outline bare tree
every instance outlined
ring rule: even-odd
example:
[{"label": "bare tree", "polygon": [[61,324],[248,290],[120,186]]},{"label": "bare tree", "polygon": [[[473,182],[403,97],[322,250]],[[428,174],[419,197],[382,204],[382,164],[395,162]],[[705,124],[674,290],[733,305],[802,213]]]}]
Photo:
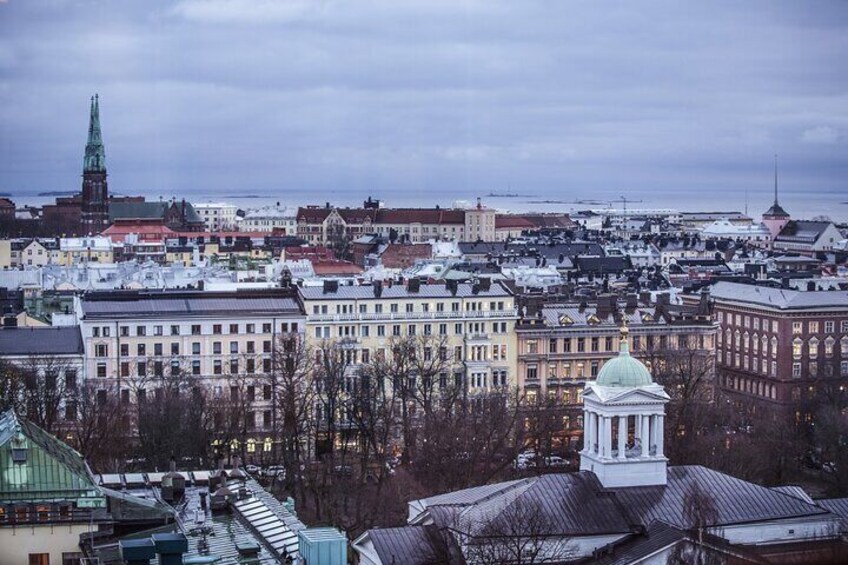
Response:
[{"label": "bare tree", "polygon": [[103,472],[115,472],[123,469],[125,459],[131,452],[131,433],[128,407],[120,400],[117,387],[95,382],[80,383],[75,391],[69,391],[66,413],[66,424],[68,431],[65,439],[80,452],[93,469]]},{"label": "bare tree", "polygon": [[536,500],[519,496],[496,515],[482,524],[469,523],[461,514],[456,518],[457,525],[452,529],[457,532],[466,562],[484,565],[499,565],[503,564],[528,565],[565,562],[575,558],[575,548],[566,537],[550,531],[550,521],[543,511],[542,505]]},{"label": "bare tree", "polygon": [[289,493],[293,491],[300,468],[308,463],[314,448],[315,434],[314,416],[317,399],[317,387],[315,365],[315,354],[300,334],[280,334],[272,346],[271,371],[264,374],[262,378],[263,385],[270,388],[272,418],[271,427],[271,435],[275,441],[272,451],[271,458],[274,463],[282,463],[286,471],[285,478],[285,486]]}]

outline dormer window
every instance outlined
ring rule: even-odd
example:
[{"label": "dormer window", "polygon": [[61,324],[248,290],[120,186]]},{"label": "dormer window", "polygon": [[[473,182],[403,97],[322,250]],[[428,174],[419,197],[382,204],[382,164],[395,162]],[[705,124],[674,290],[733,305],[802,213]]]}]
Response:
[{"label": "dormer window", "polygon": [[575,322],[568,315],[564,314],[559,317],[559,324],[564,326],[569,325],[571,325]]},{"label": "dormer window", "polygon": [[18,464],[26,464],[27,460],[27,449],[23,447],[19,448],[14,448],[14,446],[11,450],[12,458],[13,463]]}]

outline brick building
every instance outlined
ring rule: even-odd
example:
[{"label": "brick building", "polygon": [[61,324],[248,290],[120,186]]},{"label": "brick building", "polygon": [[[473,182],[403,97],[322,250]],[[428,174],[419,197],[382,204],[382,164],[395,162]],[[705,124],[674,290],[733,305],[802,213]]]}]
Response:
[{"label": "brick building", "polygon": [[717,377],[720,390],[741,405],[757,401],[776,407],[790,407],[815,394],[817,387],[827,383],[848,384],[848,291],[800,291],[719,281],[712,289],[716,319],[719,324],[717,359]]}]

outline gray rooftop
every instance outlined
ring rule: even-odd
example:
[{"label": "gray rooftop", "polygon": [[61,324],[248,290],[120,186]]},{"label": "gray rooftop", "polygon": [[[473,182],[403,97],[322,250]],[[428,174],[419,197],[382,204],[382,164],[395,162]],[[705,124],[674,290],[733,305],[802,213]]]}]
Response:
[{"label": "gray rooftop", "polygon": [[848,291],[801,291],[720,281],[711,288],[711,297],[719,301],[731,302],[783,310],[827,308],[848,308]]},{"label": "gray rooftop", "polygon": [[59,327],[17,327],[0,329],[0,356],[47,355],[80,355],[84,352],[79,326],[63,326]]},{"label": "gray rooftop", "polygon": [[826,514],[826,510],[790,495],[765,487],[701,466],[676,466],[668,468],[668,486],[639,487],[616,489],[616,498],[644,525],[654,520],[663,520],[682,528],[688,527],[683,521],[683,499],[688,490],[696,485],[713,500],[718,515],[714,525],[730,525],[769,520]]},{"label": "gray rooftop", "polygon": [[[476,294],[473,290],[473,285],[468,283],[458,283],[456,296],[443,284],[421,284],[418,292],[409,292],[406,286],[401,284],[394,284],[389,287],[384,284],[380,299],[396,299],[439,298],[445,299],[458,298],[491,298],[512,296],[507,289],[496,282],[492,282],[488,290],[479,289]],[[359,300],[376,299],[374,286],[339,286],[336,292],[324,292],[323,287],[303,287],[299,289],[304,300]]]},{"label": "gray rooftop", "polygon": [[159,318],[179,316],[183,318],[204,317],[219,315],[263,316],[284,315],[300,315],[299,303],[294,298],[279,296],[252,296],[248,294],[242,295],[238,293],[206,293],[199,292],[190,294],[182,293],[173,297],[165,293],[139,294],[135,295],[129,294],[125,298],[115,294],[115,298],[84,296],[81,301],[83,319],[142,318]]}]

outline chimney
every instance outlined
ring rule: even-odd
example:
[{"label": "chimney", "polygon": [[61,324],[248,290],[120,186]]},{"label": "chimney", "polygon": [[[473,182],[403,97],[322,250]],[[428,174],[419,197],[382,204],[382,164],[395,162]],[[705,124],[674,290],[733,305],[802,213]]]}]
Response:
[{"label": "chimney", "polygon": [[329,294],[336,293],[338,290],[338,280],[323,280],[323,294]]},{"label": "chimney", "polygon": [[382,294],[383,290],[383,285],[382,281],[376,280],[374,281],[373,282],[373,289],[374,295],[376,298],[380,298]]},{"label": "chimney", "polygon": [[815,291],[816,289],[816,285],[815,281],[808,281],[807,284],[807,291]]},{"label": "chimney", "polygon": [[599,319],[604,320],[608,318],[612,314],[614,309],[612,305],[615,301],[615,295],[600,295],[597,300],[596,314]]},{"label": "chimney", "polygon": [[637,294],[633,293],[626,294],[626,309],[631,312],[638,307],[638,298]]},{"label": "chimney", "polygon": [[150,561],[154,558],[156,554],[154,541],[150,539],[124,539],[118,541],[120,559],[127,565],[149,565]]},{"label": "chimney", "polygon": [[456,296],[458,292],[458,282],[455,280],[451,279],[446,281],[446,286],[447,290],[451,293],[452,296]]},{"label": "chimney", "polygon": [[407,289],[409,293],[418,293],[420,290],[420,279],[412,278],[408,280],[408,285]]},{"label": "chimney", "polygon": [[161,491],[162,499],[169,503],[179,500],[184,496],[185,490],[185,477],[176,471],[176,459],[171,455],[169,472],[163,475],[161,483]]},{"label": "chimney", "polygon": [[487,277],[484,277],[480,279],[480,286],[481,290],[485,291],[489,291],[491,287],[491,279]]},{"label": "chimney", "polygon": [[155,544],[156,552],[159,556],[159,565],[182,565],[183,561],[183,556],[188,550],[188,543],[185,535],[181,533],[160,533],[151,535],[152,542]]},{"label": "chimney", "polygon": [[639,302],[643,304],[644,305],[649,305],[651,300],[651,293],[648,291],[641,291],[639,294]]}]

